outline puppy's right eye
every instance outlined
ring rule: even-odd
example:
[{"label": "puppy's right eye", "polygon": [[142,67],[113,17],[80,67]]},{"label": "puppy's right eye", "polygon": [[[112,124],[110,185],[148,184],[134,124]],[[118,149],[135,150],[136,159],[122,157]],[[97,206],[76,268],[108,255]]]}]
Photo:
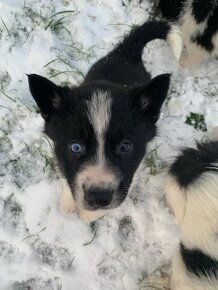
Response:
[{"label": "puppy's right eye", "polygon": [[82,147],[80,144],[75,142],[76,143],[72,143],[70,146],[72,152],[78,154],[78,153],[82,153],[83,152]]},{"label": "puppy's right eye", "polygon": [[126,154],[131,152],[133,148],[133,144],[129,141],[123,140],[125,141],[123,141],[119,144],[118,145],[116,149],[116,153],[119,154]]}]

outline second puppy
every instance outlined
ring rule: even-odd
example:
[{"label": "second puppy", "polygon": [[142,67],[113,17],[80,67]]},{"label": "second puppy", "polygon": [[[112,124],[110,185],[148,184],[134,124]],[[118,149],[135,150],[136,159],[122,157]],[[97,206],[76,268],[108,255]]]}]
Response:
[{"label": "second puppy", "polygon": [[[171,22],[174,32],[171,41],[174,45],[181,46],[177,50],[175,54],[181,65],[188,68],[194,67],[199,64],[209,55],[218,55],[218,1],[216,0],[167,0],[156,0],[155,3],[156,13]],[[181,54],[183,47],[183,43],[184,43],[186,50]]]}]

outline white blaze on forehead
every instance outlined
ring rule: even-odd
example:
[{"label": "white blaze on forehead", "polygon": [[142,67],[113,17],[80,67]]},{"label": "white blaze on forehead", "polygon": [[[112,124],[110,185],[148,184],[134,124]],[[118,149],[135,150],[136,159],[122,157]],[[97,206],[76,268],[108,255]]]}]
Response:
[{"label": "white blaze on forehead", "polygon": [[111,111],[112,101],[110,95],[108,91],[104,91],[98,90],[93,95],[90,101],[87,103],[88,115],[89,120],[93,127],[96,137],[98,143],[97,154],[97,158],[96,163],[101,164],[103,167],[105,164],[105,154],[104,150],[105,138],[105,134],[109,125],[109,124],[111,117]]},{"label": "white blaze on forehead", "polygon": [[[119,184],[119,176],[118,172],[114,172],[106,163],[105,150],[105,137],[110,121],[111,117],[111,113],[112,101],[109,92],[100,90],[99,90],[92,94],[91,101],[87,101],[87,110],[88,118],[93,128],[97,142],[96,154],[91,161],[86,164],[78,173],[76,177],[75,188],[75,197],[78,209],[83,217],[87,220],[95,220],[96,216],[84,209],[84,203],[85,191],[92,187],[109,188],[116,190]],[[105,212],[105,210],[98,210],[97,213],[103,215]]]}]

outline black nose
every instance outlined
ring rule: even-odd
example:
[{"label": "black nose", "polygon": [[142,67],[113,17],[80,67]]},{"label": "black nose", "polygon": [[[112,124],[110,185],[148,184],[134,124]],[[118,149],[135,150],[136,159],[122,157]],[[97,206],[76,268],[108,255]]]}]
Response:
[{"label": "black nose", "polygon": [[112,200],[113,196],[113,190],[111,189],[102,189],[97,187],[95,188],[91,188],[85,191],[85,199],[90,206],[95,207],[104,207],[110,204]]}]

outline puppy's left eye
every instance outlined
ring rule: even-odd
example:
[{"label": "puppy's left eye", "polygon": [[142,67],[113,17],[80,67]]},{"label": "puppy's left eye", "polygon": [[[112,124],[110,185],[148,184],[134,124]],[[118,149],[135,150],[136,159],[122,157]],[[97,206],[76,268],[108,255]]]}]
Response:
[{"label": "puppy's left eye", "polygon": [[127,141],[122,141],[117,147],[116,152],[117,150],[117,153],[123,154],[131,152],[132,148],[133,148],[133,144],[131,142]]},{"label": "puppy's left eye", "polygon": [[82,153],[82,146],[78,143],[74,142],[76,143],[73,143],[70,145],[71,149],[72,152],[75,153]]}]

